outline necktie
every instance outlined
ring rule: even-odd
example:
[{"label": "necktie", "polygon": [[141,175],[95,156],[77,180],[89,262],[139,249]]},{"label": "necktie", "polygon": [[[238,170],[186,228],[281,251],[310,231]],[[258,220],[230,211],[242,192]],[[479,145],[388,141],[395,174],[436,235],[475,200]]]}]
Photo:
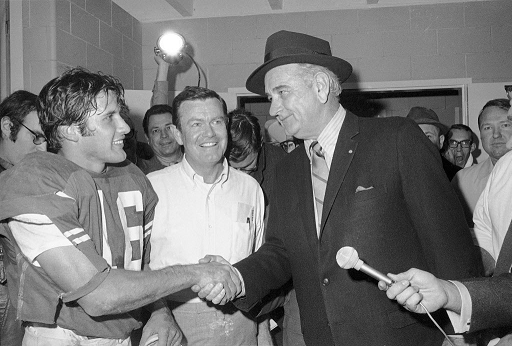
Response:
[{"label": "necktie", "polygon": [[322,216],[323,204],[329,171],[324,156],[322,148],[318,142],[314,141],[310,146],[310,150],[312,173],[312,181],[314,197],[316,206],[317,216],[317,233],[320,234],[320,228]]}]

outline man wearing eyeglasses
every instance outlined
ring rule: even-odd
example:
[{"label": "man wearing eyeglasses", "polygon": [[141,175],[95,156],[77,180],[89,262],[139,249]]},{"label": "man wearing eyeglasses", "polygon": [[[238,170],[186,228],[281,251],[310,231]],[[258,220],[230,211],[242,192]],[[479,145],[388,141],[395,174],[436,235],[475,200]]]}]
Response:
[{"label": "man wearing eyeglasses", "polygon": [[471,166],[473,162],[471,154],[476,148],[476,145],[473,141],[473,131],[467,126],[463,124],[456,124],[451,126],[446,135],[445,150],[443,154],[445,158],[458,167],[463,168]]},{"label": "man wearing eyeglasses", "polygon": [[[8,169],[19,162],[26,154],[37,151],[46,151],[46,140],[42,132],[38,117],[36,111],[36,104],[37,96],[27,91],[19,90],[7,97],[0,103],[1,125],[0,154],[0,172]],[[21,321],[16,320],[16,311],[8,295],[6,274],[4,269],[3,260],[3,256],[14,256],[12,246],[5,238],[0,237],[0,344],[6,346],[16,346],[20,344],[23,336],[23,330],[21,326]]]}]

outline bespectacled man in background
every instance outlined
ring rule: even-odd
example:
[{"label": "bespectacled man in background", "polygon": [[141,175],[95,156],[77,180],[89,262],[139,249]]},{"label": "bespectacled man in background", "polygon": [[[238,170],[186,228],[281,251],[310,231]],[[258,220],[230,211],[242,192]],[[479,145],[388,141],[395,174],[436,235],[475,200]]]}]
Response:
[{"label": "bespectacled man in background", "polygon": [[[36,110],[37,95],[24,90],[17,90],[0,103],[1,126],[0,151],[0,173],[14,166],[27,154],[38,151],[46,151],[47,147],[46,139],[42,131]],[[17,346],[22,343],[23,331],[20,320],[16,320],[16,308],[13,304],[17,299],[10,300],[7,285],[7,278],[3,260],[8,257],[15,258],[15,254],[11,243],[4,237],[0,236],[0,345],[9,346]],[[3,223],[0,227],[4,227]],[[15,280],[12,276],[11,280]]]},{"label": "bespectacled man in background", "polygon": [[471,154],[476,148],[476,143],[474,143],[473,138],[474,134],[470,127],[463,124],[454,124],[449,129],[445,137],[444,152],[443,154],[445,158],[453,164],[461,168],[469,167],[474,163]]}]

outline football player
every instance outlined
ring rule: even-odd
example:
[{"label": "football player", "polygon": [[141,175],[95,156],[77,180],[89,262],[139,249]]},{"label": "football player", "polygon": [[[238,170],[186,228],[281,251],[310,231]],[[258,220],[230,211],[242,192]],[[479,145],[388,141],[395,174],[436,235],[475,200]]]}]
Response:
[{"label": "football player", "polygon": [[19,263],[10,263],[9,270],[16,270],[19,278],[14,287],[17,291],[18,317],[25,322],[24,345],[69,345],[85,341],[89,345],[130,345],[130,333],[142,325],[138,316],[142,306],[151,310],[151,316],[143,331],[141,345],[157,333],[159,346],[180,344],[182,336],[168,309],[160,299],[169,294],[194,285],[202,286],[222,284],[226,291],[238,290],[240,283],[229,266],[215,263],[175,266],[153,271],[147,270],[150,251],[149,241],[157,197],[145,175],[134,165],[127,160],[123,147],[123,139],[130,130],[119,113],[124,103],[124,90],[118,80],[110,76],[75,68],[52,80],[43,87],[38,97],[38,111],[42,127],[52,153],[30,154],[11,170],[1,176],[0,219],[8,221],[7,235],[14,243]]}]

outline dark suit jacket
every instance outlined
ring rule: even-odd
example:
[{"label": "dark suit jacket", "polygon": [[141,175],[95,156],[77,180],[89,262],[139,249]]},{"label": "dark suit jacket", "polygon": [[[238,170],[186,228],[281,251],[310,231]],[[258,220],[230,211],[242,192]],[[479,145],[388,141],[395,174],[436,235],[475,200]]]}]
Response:
[{"label": "dark suit jacket", "polygon": [[490,278],[481,278],[469,280],[460,280],[467,287],[472,299],[472,312],[471,323],[469,332],[473,332],[491,328],[508,327],[512,326],[512,274],[509,273]]},{"label": "dark suit jacket", "polygon": [[[320,240],[316,233],[309,160],[303,148],[293,151],[280,162],[276,171],[276,192],[270,202],[270,213],[265,244],[254,254],[236,264],[245,282],[246,296],[234,302],[239,308],[246,309],[255,305],[272,289],[278,288],[292,277],[300,309],[302,329],[307,345],[353,345],[357,346],[394,345],[441,345],[443,336],[425,316],[409,313],[378,289],[374,280],[358,271],[341,269],[336,262],[336,253],[342,246],[353,246],[366,263],[384,272],[402,272],[412,267],[425,269],[443,278],[462,278],[480,274],[481,270],[459,201],[442,169],[439,153],[415,123],[406,118],[359,118],[347,111],[336,147],[325,194]],[[358,186],[368,190],[358,192]]]},{"label": "dark suit jacket", "polygon": [[249,175],[256,179],[262,188],[265,198],[265,204],[267,207],[269,198],[274,192],[275,185],[274,178],[274,171],[277,164],[285,155],[286,157],[286,152],[279,147],[272,145],[268,143],[264,143],[260,150],[259,157],[258,155],[257,170]]}]

